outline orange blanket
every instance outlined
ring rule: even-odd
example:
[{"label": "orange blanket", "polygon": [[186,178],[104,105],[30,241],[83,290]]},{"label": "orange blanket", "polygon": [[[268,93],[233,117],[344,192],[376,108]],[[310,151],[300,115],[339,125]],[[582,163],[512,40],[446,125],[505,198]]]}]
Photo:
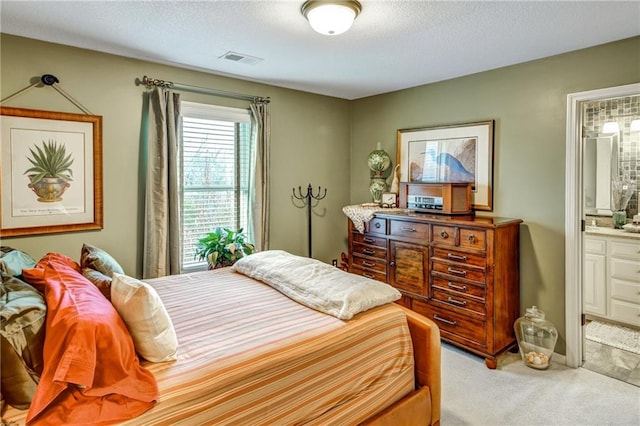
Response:
[{"label": "orange blanket", "polygon": [[146,411],[154,405],[158,395],[155,379],[152,374],[141,366],[136,355],[132,339],[125,325],[109,301],[87,280],[79,273],[73,264],[45,259],[33,269],[23,271],[23,277],[44,291],[48,308],[44,349],[44,369],[27,417],[27,424],[49,425],[72,424],[110,424],[132,418]]}]

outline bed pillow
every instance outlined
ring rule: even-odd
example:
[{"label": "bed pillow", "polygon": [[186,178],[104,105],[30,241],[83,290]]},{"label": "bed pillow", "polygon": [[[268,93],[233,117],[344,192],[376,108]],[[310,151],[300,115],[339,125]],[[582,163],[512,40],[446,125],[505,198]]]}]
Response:
[{"label": "bed pillow", "polygon": [[102,294],[109,300],[111,300],[111,288],[112,278],[107,276],[99,271],[89,268],[82,268],[82,275],[86,278],[99,289]]},{"label": "bed pillow", "polygon": [[237,261],[231,268],[235,271],[264,282],[294,300],[308,307],[347,321],[360,312],[400,299],[401,295],[398,290],[387,284],[358,275],[346,272],[317,260],[293,255],[282,250],[271,250],[252,254]]},{"label": "bed pillow", "polygon": [[20,276],[22,273],[22,269],[33,268],[36,263],[37,262],[26,253],[9,247],[3,247],[3,250],[0,250],[0,270],[11,276]]},{"label": "bed pillow", "polygon": [[80,263],[82,268],[89,268],[100,272],[110,278],[114,272],[124,274],[124,270],[110,254],[104,250],[89,244],[84,243],[81,252],[81,259]]},{"label": "bed pillow", "polygon": [[0,385],[3,398],[10,405],[19,409],[27,409],[30,404],[43,369],[43,351],[47,308],[42,294],[30,285],[19,279],[0,272],[2,283],[0,290]]},{"label": "bed pillow", "polygon": [[151,362],[163,362],[177,359],[176,353],[178,348],[178,342],[173,324],[156,290],[147,283],[119,273],[114,273],[111,288],[111,301],[127,326],[133,338],[134,344],[139,355]]},{"label": "bed pillow", "polygon": [[45,262],[39,262],[37,268],[22,271],[25,277],[36,276],[44,292],[48,310],[46,322],[46,337],[44,345],[44,368],[27,417],[27,423],[58,424],[107,424],[120,422],[135,417],[153,406],[158,396],[157,387],[154,376],[140,365],[132,340],[124,323],[109,301],[97,289],[73,267],[54,260]]}]

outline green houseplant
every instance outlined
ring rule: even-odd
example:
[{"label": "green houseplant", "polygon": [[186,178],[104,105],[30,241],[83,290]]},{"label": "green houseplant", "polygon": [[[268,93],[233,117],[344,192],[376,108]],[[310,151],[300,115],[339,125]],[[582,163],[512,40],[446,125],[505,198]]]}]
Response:
[{"label": "green houseplant", "polygon": [[195,255],[198,260],[207,260],[210,269],[214,269],[233,265],[239,259],[246,255],[252,254],[255,250],[253,244],[247,242],[242,228],[236,231],[226,228],[217,227],[214,231],[205,236],[198,241]]}]

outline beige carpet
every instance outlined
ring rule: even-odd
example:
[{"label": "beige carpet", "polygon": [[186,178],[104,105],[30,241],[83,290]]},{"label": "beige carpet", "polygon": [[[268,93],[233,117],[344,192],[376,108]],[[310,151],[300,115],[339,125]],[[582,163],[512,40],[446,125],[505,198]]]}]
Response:
[{"label": "beige carpet", "polygon": [[569,368],[553,360],[548,370],[535,370],[524,365],[517,354],[508,353],[500,357],[497,370],[486,369],[483,358],[471,354],[443,343],[442,358],[442,409],[441,426],[462,425],[498,426],[571,425],[640,425],[640,387],[601,375],[583,368]]},{"label": "beige carpet", "polygon": [[585,335],[586,339],[592,341],[610,346],[640,355],[640,332],[623,326],[595,321],[590,321],[585,327]]}]

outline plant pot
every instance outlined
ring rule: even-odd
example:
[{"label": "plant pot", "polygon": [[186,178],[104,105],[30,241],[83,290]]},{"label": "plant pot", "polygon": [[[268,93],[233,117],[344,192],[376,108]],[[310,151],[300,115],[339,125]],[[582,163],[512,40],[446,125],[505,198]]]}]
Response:
[{"label": "plant pot", "polygon": [[614,211],[612,214],[612,219],[613,227],[616,229],[623,229],[623,227],[626,223],[627,222],[627,218],[626,211]]},{"label": "plant pot", "polygon": [[29,183],[28,186],[38,197],[38,202],[57,202],[62,201],[62,195],[70,185],[67,180],[60,178],[44,178],[36,183]]}]

